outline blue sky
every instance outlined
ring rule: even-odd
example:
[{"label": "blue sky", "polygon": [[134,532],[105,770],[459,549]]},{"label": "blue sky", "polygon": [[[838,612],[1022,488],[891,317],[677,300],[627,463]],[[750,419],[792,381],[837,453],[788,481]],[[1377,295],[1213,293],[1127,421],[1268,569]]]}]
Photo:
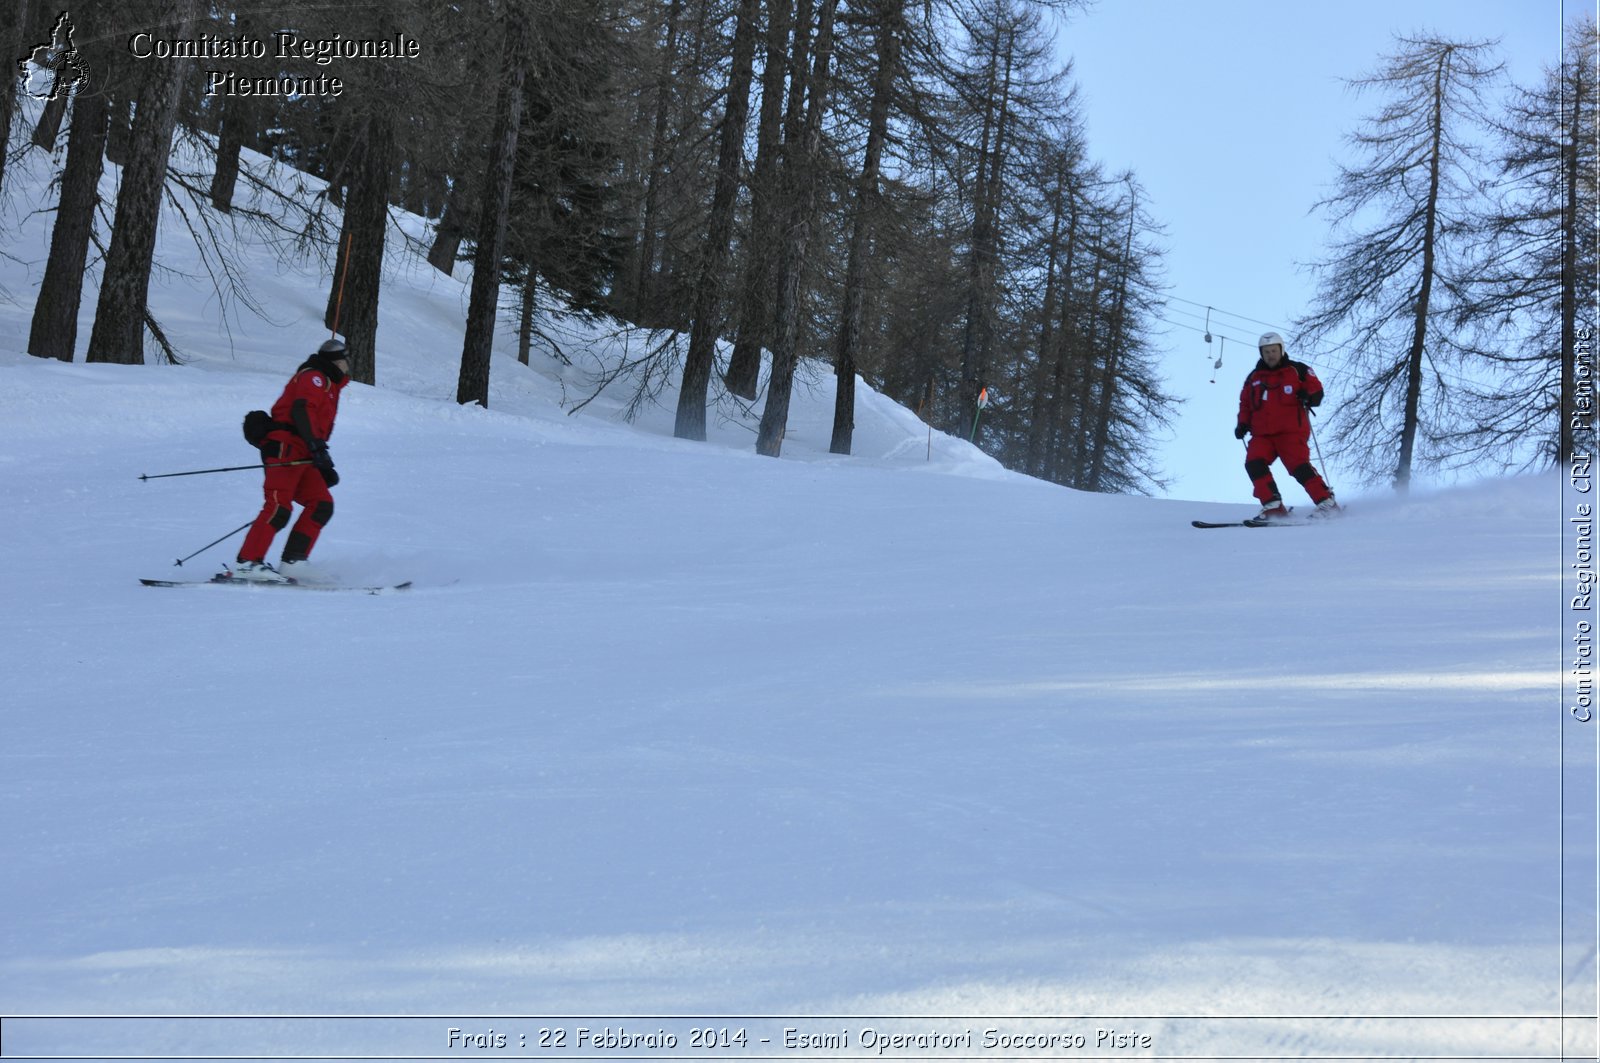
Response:
[{"label": "blue sky", "polygon": [[[1160,453],[1175,497],[1251,502],[1239,444],[1232,436],[1238,389],[1255,358],[1254,341],[1269,321],[1295,341],[1288,325],[1309,306],[1316,286],[1302,264],[1323,257],[1327,224],[1309,209],[1330,190],[1338,160],[1348,158],[1343,138],[1377,107],[1378,96],[1358,96],[1343,83],[1376,70],[1380,56],[1394,50],[1394,34],[1428,30],[1463,39],[1499,38],[1508,78],[1529,86],[1559,57],[1562,18],[1575,19],[1591,7],[1557,0],[1350,0],[1335,6],[1278,0],[1223,0],[1204,4],[1173,0],[1101,0],[1059,29],[1058,47],[1073,63],[1085,114],[1090,152],[1110,173],[1132,168],[1150,197],[1148,211],[1166,230],[1169,321],[1164,367],[1168,391],[1187,401]],[[1343,383],[1336,368],[1312,360],[1337,404]],[[1329,481],[1349,497],[1363,490],[1334,464]],[[1214,307],[1211,345],[1201,335],[1207,305]],[[1280,483],[1291,503],[1298,489],[1280,473]],[[1225,365],[1212,369],[1220,349]]]}]

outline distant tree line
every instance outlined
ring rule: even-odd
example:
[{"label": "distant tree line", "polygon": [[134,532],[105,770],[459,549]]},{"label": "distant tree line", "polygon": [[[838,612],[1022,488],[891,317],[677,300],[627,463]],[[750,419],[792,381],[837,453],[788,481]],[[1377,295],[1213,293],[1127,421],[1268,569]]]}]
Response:
[{"label": "distant tree line", "polygon": [[1519,470],[1566,462],[1579,442],[1594,448],[1593,417],[1574,416],[1579,331],[1594,332],[1600,297],[1600,254],[1596,228],[1600,167],[1595,18],[1590,14],[1568,25],[1563,50],[1534,87],[1512,86],[1507,96],[1493,43],[1424,35],[1400,37],[1375,72],[1351,84],[1381,99],[1378,108],[1349,139],[1356,158],[1341,167],[1334,193],[1320,204],[1336,234],[1328,256],[1315,266],[1320,282],[1316,303],[1299,325],[1301,342],[1329,346],[1345,374],[1343,400],[1332,420],[1334,439],[1354,468],[1405,489],[1418,466]]},{"label": "distant tree line", "polygon": [[[851,452],[857,374],[947,431],[974,436],[1009,465],[1086,489],[1142,491],[1159,483],[1149,429],[1167,419],[1173,400],[1161,392],[1151,335],[1160,304],[1158,235],[1132,174],[1103,175],[1088,159],[1067,71],[1055,60],[1046,21],[1072,5],[994,0],[505,0],[469,5],[413,0],[353,9],[301,2],[223,8],[186,0],[99,1],[72,8],[90,86],[46,104],[28,142],[61,158],[56,221],[28,348],[41,357],[72,358],[86,266],[99,260],[102,275],[88,359],[143,362],[147,336],[173,356],[145,305],[160,211],[182,209],[224,293],[247,299],[230,278],[217,214],[273,225],[303,248],[333,248],[326,323],[348,336],[356,379],[375,381],[378,308],[391,209],[406,209],[433,221],[429,260],[445,273],[470,258],[473,276],[457,399],[487,404],[490,347],[504,288],[519,294],[520,353],[529,358],[541,291],[579,310],[608,313],[686,342],[660,344],[655,355],[681,376],[677,434],[704,439],[708,408],[718,400],[760,404],[759,452],[780,454],[798,369],[806,357],[836,368],[833,450]],[[203,69],[223,65],[243,79],[326,74],[308,59],[134,60],[125,43],[134,31],[153,28],[163,38],[390,38],[404,32],[423,45],[418,60],[337,63],[342,95],[206,95]],[[292,210],[240,162],[247,148],[328,182]],[[36,0],[13,0],[12,53],[46,37],[58,11]],[[99,203],[97,187],[107,161],[124,168],[116,203]],[[174,144],[200,145],[210,172],[181,173]]]},{"label": "distant tree line", "polygon": [[[1176,402],[1159,381],[1162,236],[1133,173],[1105,173],[1091,159],[1071,78],[1054,45],[1077,0],[402,0],[353,8],[296,0],[228,7],[191,0],[94,0],[71,7],[89,86],[44,104],[26,143],[0,143],[0,161],[43,148],[60,159],[55,225],[28,346],[39,357],[72,359],[86,268],[98,260],[101,278],[88,359],[142,363],[147,337],[174,356],[146,305],[160,211],[180,210],[225,302],[250,300],[225,255],[227,224],[267,225],[290,246],[332,255],[325,325],[347,335],[356,379],[374,382],[383,254],[397,209],[429,219],[428,261],[445,273],[472,262],[457,401],[488,404],[491,345],[500,309],[514,293],[521,360],[530,360],[543,299],[655,330],[654,373],[680,379],[677,435],[702,440],[716,403],[760,405],[757,451],[780,455],[793,391],[806,363],[833,367],[835,453],[851,453],[857,375],[945,431],[974,439],[1010,467],[1085,490],[1146,491],[1162,486],[1153,447]],[[1478,46],[1415,42],[1379,84],[1416,90],[1404,159],[1432,150],[1438,164],[1387,169],[1382,145],[1346,173],[1329,209],[1356,226],[1389,209],[1398,216],[1394,233],[1355,231],[1322,266],[1322,300],[1302,325],[1310,343],[1355,328],[1364,400],[1349,404],[1339,438],[1376,455],[1398,445],[1407,470],[1418,438],[1442,455],[1507,458],[1534,437],[1559,441],[1560,353],[1538,338],[1558,297],[1593,289],[1593,136],[1593,79],[1572,72],[1593,49],[1593,21],[1572,34],[1569,61],[1495,121],[1502,149],[1491,211],[1472,207],[1452,122],[1483,113],[1471,90],[1492,69]],[[134,59],[126,43],[141,28],[167,38],[417,39],[416,59],[317,64],[312,58]],[[208,95],[202,70],[220,65],[247,80],[339,74],[341,95]],[[44,39],[59,11],[38,0],[6,0],[10,55]],[[241,161],[249,149],[318,179],[316,191],[273,188]],[[1455,357],[1497,369],[1458,387],[1437,368]],[[107,162],[123,167],[116,203],[99,203],[98,182]],[[1579,196],[1574,209],[1551,212],[1548,191],[1558,186]],[[1,101],[8,133],[19,111],[14,78]]]}]

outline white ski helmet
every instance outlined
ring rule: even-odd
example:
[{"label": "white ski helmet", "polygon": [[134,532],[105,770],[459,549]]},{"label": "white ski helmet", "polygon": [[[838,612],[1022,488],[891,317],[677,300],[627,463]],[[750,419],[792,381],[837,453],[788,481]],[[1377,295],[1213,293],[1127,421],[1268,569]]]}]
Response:
[{"label": "white ski helmet", "polygon": [[1270,331],[1261,335],[1258,341],[1258,349],[1275,344],[1280,346],[1287,355],[1287,342],[1278,332]]}]

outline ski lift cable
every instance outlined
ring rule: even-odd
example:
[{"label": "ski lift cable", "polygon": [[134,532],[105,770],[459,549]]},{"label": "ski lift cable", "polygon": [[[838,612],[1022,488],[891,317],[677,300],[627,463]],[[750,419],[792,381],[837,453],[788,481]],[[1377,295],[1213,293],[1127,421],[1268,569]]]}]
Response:
[{"label": "ski lift cable", "polygon": [[[1199,333],[1205,332],[1201,327],[1159,316],[1156,319],[1172,326],[1187,329]],[[1255,343],[1255,338],[1246,339],[1215,331],[1214,336],[1230,339],[1246,346],[1253,347]]]},{"label": "ski lift cable", "polygon": [[[1165,294],[1164,299],[1204,308],[1208,315],[1174,306],[1164,307],[1166,313],[1191,317],[1197,320],[1204,320],[1213,312],[1264,326],[1271,330],[1280,330],[1280,326],[1226,311],[1218,310],[1214,306]],[[1335,364],[1342,370],[1346,359],[1343,351],[1359,338],[1352,336],[1332,345],[1324,342],[1305,345],[1301,353],[1317,360]],[[1258,337],[1252,336],[1247,338],[1211,330],[1206,326],[1179,321],[1162,314],[1151,315],[1170,326],[1186,329],[1204,335],[1209,332],[1214,337],[1224,338],[1249,348],[1254,348]]]},{"label": "ski lift cable", "polygon": [[[1352,336],[1335,345],[1313,344],[1305,353],[1306,357],[1323,362],[1336,374],[1348,373],[1350,368],[1342,356],[1342,351],[1356,340]],[[1476,381],[1459,373],[1434,367],[1430,372],[1450,386],[1465,387],[1473,385]],[[1213,334],[1224,342],[1230,340],[1245,347],[1249,351],[1256,350],[1256,337],[1243,338],[1218,332]],[[1204,331],[1201,326],[1186,323],[1158,315],[1152,315],[1165,324],[1199,333]],[[1212,369],[1222,368],[1220,353]],[[1174,310],[1175,313],[1188,313],[1181,310]]]},{"label": "ski lift cable", "polygon": [[1276,330],[1281,326],[1244,315],[1217,308],[1212,304],[1202,303],[1165,293],[1162,298],[1205,308],[1209,311],[1215,310],[1218,314],[1261,325],[1267,329]]},{"label": "ski lift cable", "polygon": [[[1196,311],[1192,311],[1179,307],[1167,306],[1162,308],[1166,314],[1175,314],[1190,317],[1198,321],[1204,321],[1205,325],[1199,331],[1215,333],[1216,328],[1223,327],[1222,323],[1214,323],[1210,321],[1208,315],[1203,315]],[[1233,327],[1231,324],[1226,327]]]},{"label": "ski lift cable", "polygon": [[[1218,308],[1214,304],[1204,303],[1163,292],[1162,299],[1203,309],[1192,311],[1173,306],[1164,308],[1170,313],[1191,317],[1206,322],[1203,326],[1173,320],[1168,317],[1156,315],[1157,319],[1170,325],[1200,333],[1207,338],[1209,344],[1211,337],[1222,337],[1251,348],[1255,347],[1256,336],[1247,339],[1212,331],[1210,318],[1214,314],[1261,326],[1270,331],[1282,331],[1282,327],[1270,322]],[[1349,371],[1348,357],[1346,350],[1362,338],[1352,334],[1337,342],[1330,343],[1326,341],[1297,345],[1299,354],[1324,362],[1336,372]],[[1440,376],[1456,386],[1465,385],[1466,377],[1451,379],[1452,374],[1440,372]]]},{"label": "ski lift cable", "polygon": [[[1179,315],[1193,319],[1191,322],[1185,322],[1186,325],[1202,333],[1211,333],[1213,336],[1217,334],[1220,327],[1217,323],[1211,323],[1202,326],[1199,322],[1202,320],[1201,316],[1179,308],[1171,307],[1166,307],[1163,312],[1167,315]],[[1171,320],[1167,316],[1164,320]]]}]

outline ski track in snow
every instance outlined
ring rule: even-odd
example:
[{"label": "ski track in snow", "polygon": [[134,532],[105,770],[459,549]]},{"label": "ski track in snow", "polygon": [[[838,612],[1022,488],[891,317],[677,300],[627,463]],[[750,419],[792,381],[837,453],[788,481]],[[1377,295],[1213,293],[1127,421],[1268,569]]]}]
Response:
[{"label": "ski track in snow", "polygon": [[[170,562],[254,514],[260,481],[252,472],[140,482],[138,475],[249,461],[237,426],[318,342],[324,263],[288,262],[242,233],[238,261],[277,325],[245,317],[224,335],[208,291],[170,275],[152,290],[156,314],[193,362],[183,368],[42,364],[19,351],[43,261],[47,221],[19,207],[43,191],[49,165],[29,155],[9,220],[0,397],[8,695],[0,770],[6,861],[0,1007],[5,1014],[648,1014],[1230,1016],[1551,1015],[1564,980],[1592,976],[1594,955],[1558,958],[1559,578],[1554,478],[1503,481],[1402,500],[1365,498],[1347,521],[1273,535],[1194,535],[1189,519],[1236,519],[1246,508],[1081,494],[1015,476],[955,438],[928,433],[912,413],[864,392],[854,459],[827,454],[831,395],[825,373],[799,392],[782,461],[753,455],[754,413],[720,397],[706,445],[671,439],[672,390],[627,424],[623,383],[574,416],[593,369],[618,353],[604,326],[563,323],[576,364],[496,356],[489,410],[453,404],[464,286],[390,249],[379,339],[379,388],[349,388],[331,446],[344,479],[316,564],[335,583],[417,582],[406,595],[162,594],[135,578],[210,575],[233,542],[175,569]],[[1511,1055],[1550,1051],[1548,1021],[1146,1021],[1158,1055]],[[329,1052],[417,1052],[410,1029],[376,1023],[329,1035]],[[113,1035],[79,1029],[70,1043],[7,1028],[7,1051],[114,1051]],[[145,1028],[149,1051],[195,1052],[191,1026]],[[294,1037],[264,1019],[232,1034],[271,1051]],[[163,259],[183,260],[182,237],[166,227]]]}]

